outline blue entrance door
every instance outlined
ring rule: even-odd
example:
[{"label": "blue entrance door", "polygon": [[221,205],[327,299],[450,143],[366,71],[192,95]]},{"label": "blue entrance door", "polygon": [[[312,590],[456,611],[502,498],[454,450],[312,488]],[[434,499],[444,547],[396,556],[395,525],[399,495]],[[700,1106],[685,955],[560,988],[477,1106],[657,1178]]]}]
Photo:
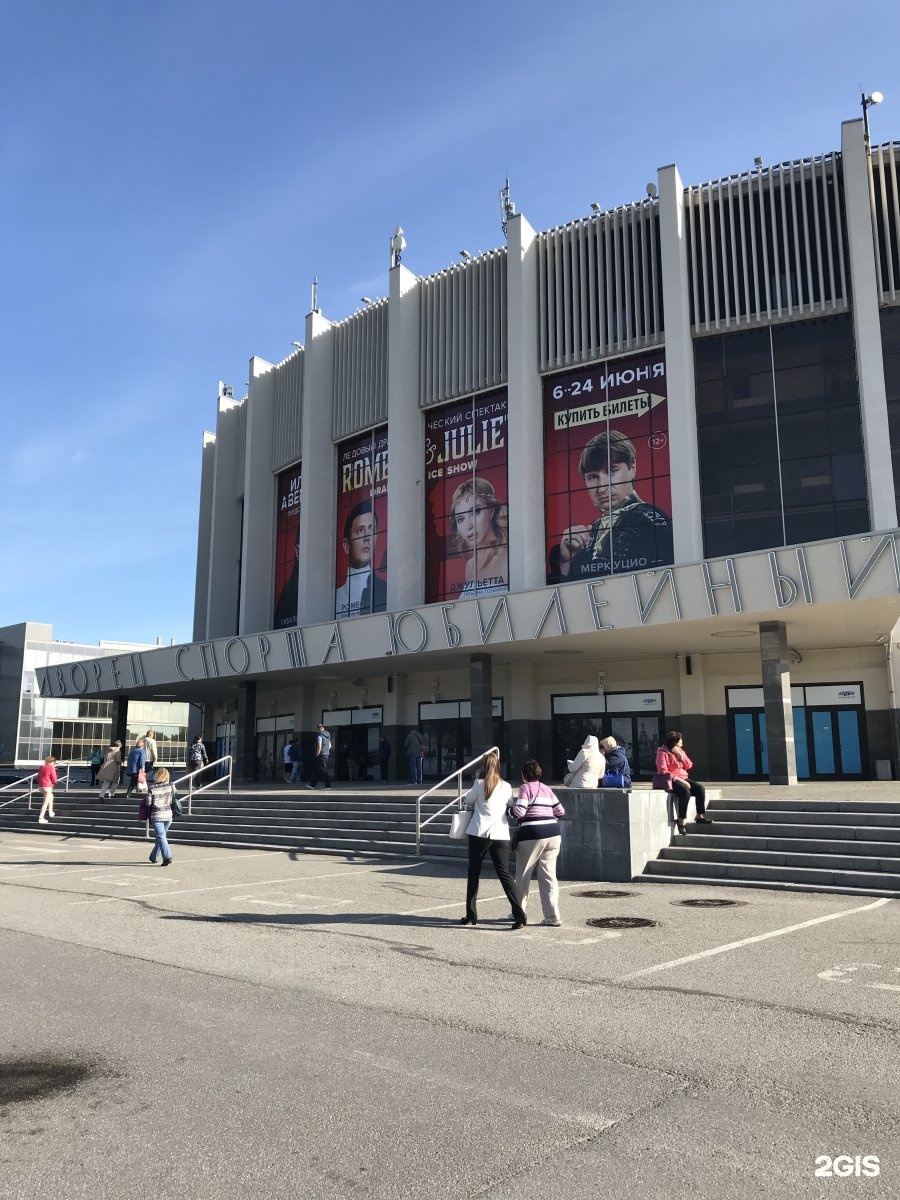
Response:
[{"label": "blue entrance door", "polygon": [[768,773],[767,737],[764,711],[756,711],[732,712],[732,728],[735,756],[735,773],[738,778],[764,778]]}]

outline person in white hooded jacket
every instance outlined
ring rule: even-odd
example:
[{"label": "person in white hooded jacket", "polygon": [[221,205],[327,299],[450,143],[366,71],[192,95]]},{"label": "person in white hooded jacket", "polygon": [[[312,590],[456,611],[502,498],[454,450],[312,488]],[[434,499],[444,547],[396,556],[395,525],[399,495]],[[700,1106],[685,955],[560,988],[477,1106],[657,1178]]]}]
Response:
[{"label": "person in white hooded jacket", "polygon": [[468,828],[468,875],[466,905],[466,914],[461,920],[461,924],[477,925],[477,899],[481,870],[485,857],[489,853],[505,894],[512,908],[513,931],[526,926],[526,914],[518,899],[514,879],[509,868],[510,834],[507,811],[512,801],[512,790],[510,784],[500,778],[498,754],[490,750],[483,756],[481,776],[463,798],[463,807],[473,812]]},{"label": "person in white hooded jacket", "polygon": [[598,737],[588,734],[575,760],[567,760],[568,772],[564,781],[566,785],[572,788],[593,789],[599,787],[599,781],[605,773],[605,755],[600,751]]}]

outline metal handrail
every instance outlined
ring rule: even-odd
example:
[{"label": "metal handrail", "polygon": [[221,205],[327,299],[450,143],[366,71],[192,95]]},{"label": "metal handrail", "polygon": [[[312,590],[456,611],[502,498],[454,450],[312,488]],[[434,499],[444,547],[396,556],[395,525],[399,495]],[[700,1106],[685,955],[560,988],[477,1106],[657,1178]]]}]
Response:
[{"label": "metal handrail", "polygon": [[[192,815],[192,799],[194,794],[199,794],[216,786],[226,780],[228,795],[232,793],[233,761],[233,755],[226,755],[221,758],[205,764],[173,781],[173,786],[188,781],[188,816]],[[228,769],[226,773],[199,787],[193,787],[194,778],[201,775],[210,769],[224,763],[228,763]]]},{"label": "metal handrail", "polygon": [[[218,777],[209,783],[196,788],[193,787],[193,779],[209,769],[226,762],[233,764],[233,756],[227,755],[219,759],[205,764],[191,772],[170,781],[173,787],[188,780],[188,804],[187,815],[192,816],[192,801],[193,795],[208,790],[224,780],[228,782],[228,794],[232,793],[232,769],[230,764],[226,774]],[[145,822],[145,838],[150,839],[150,821],[149,816]]]},{"label": "metal handrail", "polygon": [[[16,794],[11,799],[0,804],[0,808],[6,807],[27,794],[29,812],[32,807],[32,796],[35,789],[34,785],[38,772],[34,772],[30,775],[18,780],[11,781],[7,784],[0,786],[0,792],[20,787],[27,783],[29,788]],[[66,762],[62,762],[57,765],[66,767],[65,775],[58,777],[56,786],[65,783],[64,791],[68,794],[69,786],[69,776],[72,764]]]},{"label": "metal handrail", "polygon": [[[499,757],[500,751],[498,746],[492,746],[450,774],[417,797],[416,804],[416,854],[420,854],[421,836],[421,831],[425,826],[455,805],[459,807],[463,795],[462,786],[462,774],[479,764],[487,753],[496,753]],[[448,783],[456,776],[458,780],[457,789],[458,793],[456,797],[429,817],[423,822],[421,818],[421,801]]]}]

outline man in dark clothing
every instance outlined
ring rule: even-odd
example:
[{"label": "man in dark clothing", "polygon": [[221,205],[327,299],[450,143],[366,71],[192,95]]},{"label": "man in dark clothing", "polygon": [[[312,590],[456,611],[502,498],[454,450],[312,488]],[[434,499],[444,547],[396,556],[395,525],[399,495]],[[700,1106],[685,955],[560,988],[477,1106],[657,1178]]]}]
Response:
[{"label": "man in dark clothing", "polygon": [[328,765],[331,748],[331,739],[330,734],[321,722],[317,727],[315,757],[313,765],[313,778],[306,786],[313,790],[318,782],[323,782],[326,788],[330,789],[331,785],[328,773]]},{"label": "man in dark clothing", "polygon": [[302,772],[302,755],[300,742],[299,738],[294,737],[291,742],[289,751],[291,767],[291,773],[288,782],[292,783],[296,783],[300,781]]}]

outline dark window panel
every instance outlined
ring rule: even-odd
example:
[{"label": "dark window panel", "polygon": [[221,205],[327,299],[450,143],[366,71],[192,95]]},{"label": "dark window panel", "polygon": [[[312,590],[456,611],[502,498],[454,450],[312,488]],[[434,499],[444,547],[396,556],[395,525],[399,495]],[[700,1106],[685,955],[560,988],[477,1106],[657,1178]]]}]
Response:
[{"label": "dark window panel", "polygon": [[780,512],[777,516],[765,514],[734,518],[734,549],[736,553],[748,552],[783,545],[783,530]]}]

